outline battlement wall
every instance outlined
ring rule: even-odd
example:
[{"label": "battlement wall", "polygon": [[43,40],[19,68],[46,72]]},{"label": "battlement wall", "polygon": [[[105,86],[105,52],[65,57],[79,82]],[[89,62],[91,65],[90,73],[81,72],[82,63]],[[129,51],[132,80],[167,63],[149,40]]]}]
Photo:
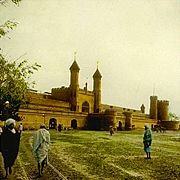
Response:
[{"label": "battlement wall", "polygon": [[43,104],[45,105],[41,104],[29,104],[25,106],[22,106],[21,105],[20,110],[25,109],[32,109],[37,111],[41,110],[46,111],[52,111],[56,112],[57,110],[57,112],[62,111],[70,111],[70,107],[68,106],[51,106],[47,105]]},{"label": "battlement wall", "polygon": [[158,100],[158,104],[167,105],[169,105],[169,101],[167,100]]},{"label": "battlement wall", "polygon": [[70,89],[66,87],[62,86],[64,87],[58,88],[52,88],[51,91],[52,99],[55,99],[63,101],[69,102],[70,98]]},{"label": "battlement wall", "polygon": [[102,111],[106,111],[104,110],[109,109],[116,110],[118,114],[119,113],[126,112],[138,113],[142,113],[141,110],[139,110],[127,108],[115,106],[104,104],[102,104]]},{"label": "battlement wall", "polygon": [[21,108],[30,108],[34,109],[42,107],[41,108],[45,107],[44,108],[48,107],[46,108],[54,108],[52,107],[60,108],[69,109],[70,107],[69,103],[64,101],[54,100],[55,99],[50,99],[42,98],[44,97],[40,94],[39,93],[36,97],[36,95],[29,97],[28,102],[27,104],[21,106]]}]

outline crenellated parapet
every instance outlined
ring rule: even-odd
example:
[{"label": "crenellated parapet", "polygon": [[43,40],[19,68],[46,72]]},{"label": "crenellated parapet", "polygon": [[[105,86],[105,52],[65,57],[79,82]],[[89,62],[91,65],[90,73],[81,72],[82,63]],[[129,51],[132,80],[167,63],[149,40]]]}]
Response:
[{"label": "crenellated parapet", "polygon": [[158,104],[167,105],[165,106],[169,105],[169,101],[167,100],[158,100]]},{"label": "crenellated parapet", "polygon": [[51,89],[51,93],[52,99],[60,100],[64,101],[69,102],[70,93],[70,89],[67,87],[62,86],[61,88],[53,88]]}]

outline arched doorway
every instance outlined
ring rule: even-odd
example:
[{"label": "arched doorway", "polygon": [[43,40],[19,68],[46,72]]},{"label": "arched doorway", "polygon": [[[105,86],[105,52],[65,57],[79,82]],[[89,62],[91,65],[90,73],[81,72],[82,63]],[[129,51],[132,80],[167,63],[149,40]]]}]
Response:
[{"label": "arched doorway", "polygon": [[77,129],[77,120],[75,119],[74,118],[71,122],[71,128],[76,129]]},{"label": "arched doorway", "polygon": [[86,100],[82,105],[82,112],[88,112],[89,114],[89,104]]},{"label": "arched doorway", "polygon": [[119,129],[121,132],[122,128],[122,123],[123,122],[119,121],[118,131]]},{"label": "arched doorway", "polygon": [[49,129],[56,129],[57,124],[57,120],[55,118],[51,118],[49,122]]}]

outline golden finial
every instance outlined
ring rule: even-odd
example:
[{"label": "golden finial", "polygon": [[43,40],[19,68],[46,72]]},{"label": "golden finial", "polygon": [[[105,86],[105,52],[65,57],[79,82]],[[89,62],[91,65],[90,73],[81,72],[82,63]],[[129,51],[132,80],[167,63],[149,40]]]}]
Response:
[{"label": "golden finial", "polygon": [[74,61],[76,61],[76,57],[77,53],[75,50],[74,55]]},{"label": "golden finial", "polygon": [[98,70],[99,61],[97,61],[97,68]]}]

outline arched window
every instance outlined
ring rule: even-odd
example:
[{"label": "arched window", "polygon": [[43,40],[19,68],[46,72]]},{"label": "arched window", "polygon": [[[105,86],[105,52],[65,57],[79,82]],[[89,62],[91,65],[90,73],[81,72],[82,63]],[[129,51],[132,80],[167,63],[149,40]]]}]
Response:
[{"label": "arched window", "polygon": [[57,120],[55,118],[51,118],[49,122],[49,129],[56,129],[57,124]]},{"label": "arched window", "polygon": [[89,114],[89,104],[86,100],[82,105],[82,112],[88,112]]},{"label": "arched window", "polygon": [[122,128],[122,123],[123,122],[119,121],[118,131],[119,129],[121,132]]}]

